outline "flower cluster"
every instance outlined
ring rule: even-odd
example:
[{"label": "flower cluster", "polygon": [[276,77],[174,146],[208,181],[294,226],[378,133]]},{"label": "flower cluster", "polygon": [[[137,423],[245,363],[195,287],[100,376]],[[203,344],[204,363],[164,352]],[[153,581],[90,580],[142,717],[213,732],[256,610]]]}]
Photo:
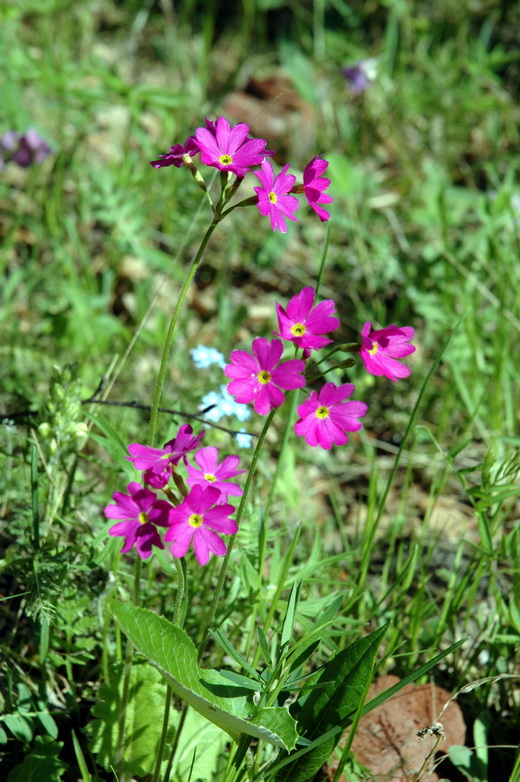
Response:
[{"label": "flower cluster", "polygon": [[314,157],[304,169],[302,184],[296,184],[296,177],[288,172],[288,163],[276,177],[272,164],[268,159],[275,152],[266,149],[267,141],[250,137],[248,124],[239,123],[232,128],[227,119],[221,115],[214,123],[206,118],[205,127],[200,127],[182,145],[178,143],[171,147],[169,152],[150,162],[155,169],[172,165],[179,167],[185,164],[196,172],[193,157],[200,153],[200,162],[237,178],[232,190],[233,194],[245,176],[255,167],[261,167],[253,172],[261,184],[254,188],[257,198],[242,204],[255,203],[263,216],[269,216],[272,230],[287,233],[287,220],[296,221],[295,213],[299,206],[298,198],[294,194],[303,193],[309,204],[322,221],[327,221],[331,215],[322,206],[333,201],[332,197],[324,191],[331,185],[330,180],[323,175],[329,164],[319,156]]},{"label": "flower cluster", "polygon": [[[180,558],[186,555],[192,543],[198,563],[206,565],[212,553],[220,557],[226,553],[226,546],[219,534],[229,535],[237,532],[237,524],[231,517],[235,510],[234,506],[227,502],[229,496],[237,497],[243,494],[240,486],[231,480],[246,471],[238,469],[239,457],[232,454],[220,461],[217,447],[201,447],[204,431],[194,436],[191,425],[183,425],[175,438],[165,444],[163,448],[154,448],[135,443],[128,446],[129,459],[139,471],[143,472],[142,483],[132,482],[127,485],[128,494],[116,491],[113,496],[114,503],[105,507],[105,517],[119,521],[108,530],[110,535],[124,537],[123,554],[135,547],[142,560],[151,556],[153,546],[164,550],[164,542],[170,543],[173,556]],[[167,499],[159,499],[153,489],[162,489]],[[185,480],[177,469],[184,465],[186,475]],[[188,453],[193,453],[195,465],[188,460]],[[173,477],[176,492],[168,485]],[[158,528],[165,530],[163,540]]]},{"label": "flower cluster", "polygon": [[[278,331],[273,333],[281,339],[256,338],[252,344],[252,353],[242,350],[232,351],[229,363],[223,371],[231,381],[227,389],[239,404],[252,403],[256,414],[265,415],[282,404],[285,398],[284,391],[302,388],[306,385],[306,363],[312,352],[333,342],[325,336],[339,327],[334,300],[325,300],[315,305],[315,290],[311,287],[307,287],[290,300],[285,309],[277,302]],[[309,445],[329,449],[334,445],[342,445],[348,442],[347,433],[361,429],[360,419],[366,414],[367,406],[364,402],[346,401],[354,392],[355,385],[348,383],[337,386],[332,382],[326,382],[320,391],[313,390],[306,401],[298,406],[299,418],[295,425],[296,434],[303,437]],[[369,322],[362,329],[362,345],[357,348],[368,372],[374,375],[383,375],[394,381],[409,375],[410,369],[396,360],[414,352],[415,347],[409,343],[414,333],[413,328],[392,326],[373,331]],[[302,350],[302,357],[282,361],[283,340],[290,342],[298,349]]]},{"label": "flower cluster", "polygon": [[29,129],[23,134],[13,131],[7,131],[0,138],[0,169],[8,162],[13,162],[24,168],[29,168],[32,164],[43,162],[52,152],[50,148],[46,143],[34,129]]}]

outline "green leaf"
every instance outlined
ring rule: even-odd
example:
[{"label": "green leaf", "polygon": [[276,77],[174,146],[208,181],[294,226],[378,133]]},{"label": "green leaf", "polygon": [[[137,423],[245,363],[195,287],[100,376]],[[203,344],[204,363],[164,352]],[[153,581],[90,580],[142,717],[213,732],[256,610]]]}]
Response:
[{"label": "green leaf", "polygon": [[121,436],[118,430],[111,424],[109,420],[99,413],[95,414],[85,412],[86,417],[93,421],[96,427],[103,433],[104,437],[93,432],[90,433],[90,438],[97,442],[108,453],[130,480],[135,480],[136,476],[136,471],[132,464],[126,457],[128,453],[127,444]]},{"label": "green leaf", "polygon": [[240,653],[235,649],[227,638],[219,630],[211,631],[210,629],[210,634],[229,655],[246,671],[254,678],[259,679],[259,674],[254,670]]},{"label": "green leaf", "polygon": [[[323,687],[312,690],[296,713],[300,733],[307,739],[312,741],[317,739],[340,725],[345,728],[353,718],[368,682],[372,679],[374,671],[374,663],[377,651],[387,627],[387,624],[366,637],[360,639],[338,654],[324,666],[317,683],[324,682]],[[312,779],[323,763],[327,761],[341,735],[341,731],[325,739],[320,745],[300,756],[281,770],[276,777],[276,782],[305,782]]]},{"label": "green leaf", "polygon": [[84,756],[81,746],[77,738],[76,734],[74,730],[72,730],[72,737],[75,755],[81,775],[83,782],[92,782],[92,778],[89,772]]},{"label": "green leaf", "polygon": [[[175,763],[171,782],[186,782],[186,780],[203,780],[210,782],[215,778],[215,771],[218,765],[218,756],[225,751],[228,738],[224,732],[193,709],[189,709],[184,723],[175,757]],[[177,725],[181,712],[174,712],[173,723]],[[161,772],[163,776],[167,761],[165,761],[164,768]]]},{"label": "green leaf", "polygon": [[[160,738],[164,707],[166,688],[162,678],[156,670],[142,662],[132,664],[126,720],[126,738],[127,744],[122,769],[126,776],[142,776],[153,770]],[[102,685],[99,692],[99,700],[92,709],[93,716],[99,718],[90,723],[89,730],[91,737],[90,747],[97,756],[100,765],[107,769],[115,762],[119,720],[123,682],[123,664],[117,664],[110,669],[111,681]],[[171,725],[167,739],[170,743],[173,739],[173,727]]]},{"label": "green leaf", "polygon": [[55,721],[51,715],[47,712],[39,712],[37,716],[42,726],[48,735],[55,739],[57,738],[58,734],[58,727]]},{"label": "green leaf", "polygon": [[216,670],[199,668],[197,660],[197,650],[185,631],[150,611],[114,601],[108,601],[109,609],[137,650],[147,658],[150,663],[160,671],[176,695],[209,720],[236,739],[243,733],[289,750],[295,747],[297,735],[295,722],[286,708],[269,708],[261,710],[252,720],[248,719],[254,710],[248,691],[233,685]]},{"label": "green leaf", "polygon": [[273,667],[273,663],[268,646],[266,637],[264,632],[260,626],[258,626],[257,631],[258,639],[264,660],[269,671],[271,671]]},{"label": "green leaf", "polygon": [[243,688],[254,691],[259,691],[265,686],[263,680],[253,680],[246,677],[233,671],[225,670],[221,670],[220,673],[223,677]]},{"label": "green leaf", "polygon": [[67,767],[65,763],[59,760],[58,756],[63,746],[63,742],[57,742],[49,736],[36,736],[33,752],[25,756],[22,763],[14,767],[7,778],[7,782],[43,782],[59,782]]},{"label": "green leaf", "polygon": [[282,628],[280,646],[281,649],[288,645],[292,636],[293,629],[300,591],[301,586],[301,582],[296,582],[293,586],[291,590],[286,613],[283,621]]},{"label": "green leaf", "polygon": [[23,742],[28,743],[32,741],[33,734],[32,723],[30,719],[17,714],[8,714],[3,717],[4,724],[10,731],[15,738]]}]

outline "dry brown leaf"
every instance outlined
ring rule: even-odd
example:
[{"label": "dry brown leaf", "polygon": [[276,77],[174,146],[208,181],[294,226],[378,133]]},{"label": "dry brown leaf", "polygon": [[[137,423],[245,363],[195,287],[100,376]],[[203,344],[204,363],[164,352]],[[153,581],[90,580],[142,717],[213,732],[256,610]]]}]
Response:
[{"label": "dry brown leaf", "polygon": [[[419,770],[435,742],[435,737],[427,735],[420,740],[416,734],[436,721],[443,707],[452,696],[449,692],[434,684],[420,685],[409,684],[383,704],[361,719],[353,744],[353,751],[357,760],[371,771],[382,782],[409,782]],[[442,715],[441,721],[447,738],[440,744],[439,749],[445,751],[451,744],[464,745],[466,729],[461,709],[453,700]],[[372,684],[367,697],[367,702],[399,681],[398,676],[388,675],[380,678]],[[441,779],[436,773],[426,771],[421,779],[432,782]]]}]

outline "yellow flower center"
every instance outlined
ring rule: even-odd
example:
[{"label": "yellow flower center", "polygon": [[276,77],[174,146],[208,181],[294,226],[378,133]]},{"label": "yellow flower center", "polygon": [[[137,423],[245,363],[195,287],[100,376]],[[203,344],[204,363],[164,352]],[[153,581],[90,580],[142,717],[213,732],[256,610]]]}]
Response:
[{"label": "yellow flower center", "polygon": [[227,154],[224,154],[220,156],[219,161],[221,164],[225,166],[230,165],[233,163],[233,157]]},{"label": "yellow flower center", "polygon": [[368,353],[371,355],[375,355],[378,351],[380,346],[379,345],[377,342],[373,341],[372,344],[372,348],[368,350]]},{"label": "yellow flower center", "polygon": [[214,482],[216,480],[216,476],[212,474],[208,473],[207,472],[204,476],[205,479],[210,482]]},{"label": "yellow flower center", "polygon": [[291,333],[296,337],[301,337],[305,334],[307,329],[305,325],[301,323],[295,323],[291,328]]},{"label": "yellow flower center", "polygon": [[322,406],[318,407],[315,413],[316,417],[322,420],[327,418],[329,416],[330,412],[329,408],[325,406]]},{"label": "yellow flower center", "polygon": [[269,199],[272,204],[275,204],[277,201],[277,196],[275,192],[273,191],[272,190],[269,194]]},{"label": "yellow flower center", "polygon": [[268,371],[264,370],[262,370],[257,374],[257,378],[260,383],[266,385],[271,381],[271,375]]},{"label": "yellow flower center", "polygon": [[146,512],[140,512],[138,516],[138,519],[141,524],[145,524],[148,523],[149,520],[148,515]]},{"label": "yellow flower center", "polygon": [[196,528],[200,527],[203,523],[203,516],[197,513],[194,513],[190,515],[189,519],[189,523],[192,527]]}]

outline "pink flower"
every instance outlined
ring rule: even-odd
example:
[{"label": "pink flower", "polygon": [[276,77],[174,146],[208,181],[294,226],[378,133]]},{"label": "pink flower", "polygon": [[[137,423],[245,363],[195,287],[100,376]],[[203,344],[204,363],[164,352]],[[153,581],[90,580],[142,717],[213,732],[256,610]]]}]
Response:
[{"label": "pink flower", "polygon": [[119,492],[112,494],[116,504],[106,506],[104,512],[106,517],[110,519],[122,519],[108,530],[111,536],[124,536],[125,540],[121,553],[127,553],[135,544],[139,558],[146,559],[152,554],[152,544],[163,550],[164,546],[159,535],[156,525],[169,526],[169,513],[172,507],[167,501],[157,500],[155,492],[145,488],[140,483],[130,482],[127,487],[129,495]]},{"label": "pink flower", "polygon": [[176,558],[181,558],[187,553],[192,541],[198,562],[202,565],[208,564],[210,551],[219,557],[226,553],[226,545],[216,533],[233,534],[239,530],[236,522],[229,517],[235,510],[231,504],[216,505],[220,497],[219,489],[213,487],[203,488],[199,485],[195,485],[179,506],[170,508],[170,526],[165,535],[165,541],[172,542],[171,551]]},{"label": "pink flower", "polygon": [[371,331],[371,323],[366,321],[361,332],[362,338],[362,345],[360,351],[360,355],[368,372],[376,376],[384,376],[396,383],[401,378],[409,377],[410,369],[395,359],[402,358],[415,352],[415,346],[407,343],[414,337],[414,329],[410,327],[399,328],[394,324],[379,330]]},{"label": "pink flower", "polygon": [[346,432],[358,431],[363,425],[356,419],[365,416],[368,406],[362,402],[351,401],[347,402],[343,401],[353,393],[355,386],[351,384],[344,384],[338,387],[333,382],[327,382],[319,392],[313,391],[308,400],[298,406],[299,419],[295,425],[296,434],[305,437],[306,442],[313,447],[319,445],[325,449],[330,449],[332,445],[344,445],[349,441]]},{"label": "pink flower", "polygon": [[289,163],[285,166],[275,179],[272,165],[268,160],[264,160],[261,165],[261,171],[254,172],[263,186],[254,188],[258,197],[258,208],[263,216],[270,215],[272,231],[279,229],[282,233],[286,233],[287,229],[285,218],[297,221],[293,214],[298,207],[299,203],[296,197],[288,194],[295,183],[296,177],[287,174]]},{"label": "pink flower", "polygon": [[253,402],[255,412],[261,415],[267,414],[272,408],[278,407],[284,402],[284,394],[280,389],[286,390],[300,388],[305,385],[305,379],[302,374],[305,367],[305,361],[294,359],[283,362],[277,366],[283,352],[283,345],[281,341],[276,339],[269,343],[267,339],[259,337],[253,341],[252,348],[254,356],[243,350],[232,351],[230,358],[232,363],[225,367],[224,372],[226,376],[233,379],[228,385],[228,390],[235,398],[238,403],[248,403]]},{"label": "pink flower", "polygon": [[159,159],[149,162],[155,169],[172,165],[180,167],[184,164],[183,156],[187,154],[192,157],[199,152],[199,148],[193,136],[189,136],[184,145],[176,144],[170,148],[170,152],[163,155],[159,155]]},{"label": "pink flower", "polygon": [[331,340],[320,335],[333,331],[341,325],[338,318],[334,317],[335,309],[335,304],[333,300],[325,300],[313,307],[315,296],[315,291],[311,286],[303,288],[301,292],[292,298],[285,309],[276,303],[278,322],[280,333],[275,333],[283,339],[291,341],[300,348],[308,350],[318,349],[331,342]]},{"label": "pink flower", "polygon": [[185,459],[188,475],[187,484],[191,487],[198,485],[204,488],[211,486],[221,492],[217,504],[225,503],[229,495],[240,496],[244,493],[238,484],[227,482],[231,478],[248,471],[246,470],[235,470],[239,462],[239,456],[231,455],[223,459],[222,463],[218,465],[218,451],[216,447],[210,446],[199,449],[195,456],[195,461],[200,469],[196,469]]},{"label": "pink flower", "polygon": [[201,154],[201,160],[204,164],[215,167],[223,171],[230,171],[238,176],[242,177],[249,171],[251,166],[259,165],[264,160],[266,141],[262,139],[254,139],[248,138],[249,126],[244,123],[240,123],[231,128],[229,123],[224,117],[220,117],[214,124],[206,120],[206,128],[198,128],[195,135],[197,145]]},{"label": "pink flower", "polygon": [[175,438],[168,442],[160,449],[135,443],[128,446],[130,456],[125,458],[132,461],[137,470],[144,471],[144,480],[155,488],[163,488],[168,482],[174,465],[178,464],[185,454],[198,448],[205,433],[204,429],[199,435],[192,436],[193,428],[189,425],[183,425]]},{"label": "pink flower", "polygon": [[303,176],[303,189],[305,196],[313,210],[317,213],[322,222],[329,220],[330,214],[319,205],[326,204],[333,202],[333,198],[328,194],[324,192],[331,184],[331,180],[322,176],[329,164],[328,161],[322,159],[321,156],[315,156],[305,168]]}]

